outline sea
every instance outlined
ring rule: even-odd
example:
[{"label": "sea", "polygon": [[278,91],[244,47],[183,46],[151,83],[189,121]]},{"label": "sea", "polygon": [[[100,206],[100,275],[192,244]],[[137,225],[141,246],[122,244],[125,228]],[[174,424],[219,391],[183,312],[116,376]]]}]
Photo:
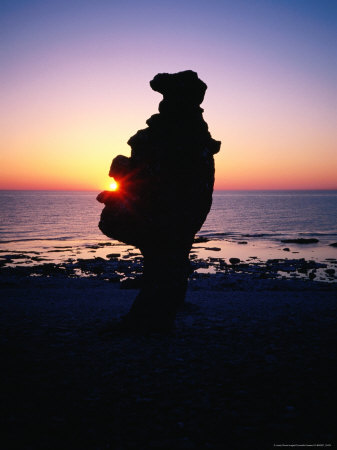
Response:
[{"label": "sea", "polygon": [[[263,259],[271,258],[302,257],[317,260],[333,259],[337,257],[337,248],[330,245],[337,242],[337,190],[329,191],[214,191],[212,208],[203,226],[198,235],[208,239],[207,245],[195,244],[194,252],[198,252],[198,256],[207,258],[215,255],[222,258],[238,257],[243,260],[254,256]],[[109,243],[118,246],[121,254],[126,247],[130,250],[130,246],[109,239],[101,233],[97,226],[103,205],[96,201],[97,191],[36,191],[2,190],[0,194],[0,252],[33,252],[43,254],[51,260],[61,260],[70,256],[77,257],[99,256],[104,257],[108,249],[101,245],[95,250],[95,244]],[[320,242],[313,244],[284,244],[283,239],[314,238]]]}]

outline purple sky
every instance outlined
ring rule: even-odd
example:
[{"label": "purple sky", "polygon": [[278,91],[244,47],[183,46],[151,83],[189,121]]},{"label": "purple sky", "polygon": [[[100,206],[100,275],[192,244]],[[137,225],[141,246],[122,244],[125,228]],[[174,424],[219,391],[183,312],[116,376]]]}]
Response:
[{"label": "purple sky", "polygon": [[336,107],[337,102],[336,83],[337,2],[324,0],[226,1],[100,1],[11,1],[1,1],[0,21],[1,109],[0,116],[1,136],[1,188],[103,188],[108,181],[107,174],[111,159],[119,153],[130,154],[125,141],[139,129],[144,128],[146,119],[156,112],[160,96],[150,90],[148,83],[156,73],[193,69],[209,86],[203,105],[212,136],[223,142],[221,153],[216,156],[216,187],[221,188],[337,188]]}]

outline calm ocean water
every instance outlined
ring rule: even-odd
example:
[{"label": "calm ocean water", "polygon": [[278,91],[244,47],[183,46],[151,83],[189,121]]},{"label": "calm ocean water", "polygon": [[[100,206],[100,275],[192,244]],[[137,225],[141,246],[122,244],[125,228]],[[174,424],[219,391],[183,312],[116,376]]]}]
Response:
[{"label": "calm ocean water", "polygon": [[[213,197],[213,206],[208,218],[199,234],[218,239],[279,241],[286,238],[307,237],[316,237],[323,245],[337,241],[337,191],[215,191]],[[97,225],[102,207],[96,200],[97,192],[59,191],[0,191],[0,244],[41,240],[65,241],[70,240],[105,240]]]}]

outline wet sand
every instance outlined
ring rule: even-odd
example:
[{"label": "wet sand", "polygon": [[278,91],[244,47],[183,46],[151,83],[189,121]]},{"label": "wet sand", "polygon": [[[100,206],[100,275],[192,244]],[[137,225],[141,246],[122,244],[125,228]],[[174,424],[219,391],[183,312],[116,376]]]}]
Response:
[{"label": "wet sand", "polygon": [[[131,264],[126,260],[123,265],[116,255],[107,262],[85,260],[76,268],[88,277],[77,277],[75,269],[39,263],[34,276],[28,268],[2,269],[1,286],[2,395],[2,417],[6,432],[2,436],[6,449],[234,449],[270,449],[282,444],[336,444],[334,429],[336,417],[336,372],[335,334],[337,286],[332,276],[330,282],[311,281],[308,275],[314,268],[308,269],[304,279],[284,279],[264,263],[260,265],[253,260],[249,266],[231,265],[216,269],[213,274],[196,271],[190,282],[185,306],[178,314],[175,330],[169,335],[101,335],[100,330],[109,320],[120,316],[128,310],[137,292],[128,279],[133,278],[136,285],[140,267],[136,260]],[[111,276],[111,265],[120,263],[118,278]],[[214,261],[214,268],[221,263]]]}]

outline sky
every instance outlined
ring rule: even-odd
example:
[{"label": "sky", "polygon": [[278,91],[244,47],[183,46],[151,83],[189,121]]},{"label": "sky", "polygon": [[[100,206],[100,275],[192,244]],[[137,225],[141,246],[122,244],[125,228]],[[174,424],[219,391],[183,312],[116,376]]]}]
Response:
[{"label": "sky", "polygon": [[0,189],[107,189],[110,182],[108,175],[111,160],[119,154],[130,155],[130,147],[125,142],[140,129],[146,128],[146,120],[157,111],[162,95],[151,90],[148,82],[158,73],[193,69],[208,86],[203,104],[204,116],[213,138],[222,141],[221,151],[215,156],[217,189],[337,189],[337,2],[333,0],[87,0],[1,0],[0,8]]}]

